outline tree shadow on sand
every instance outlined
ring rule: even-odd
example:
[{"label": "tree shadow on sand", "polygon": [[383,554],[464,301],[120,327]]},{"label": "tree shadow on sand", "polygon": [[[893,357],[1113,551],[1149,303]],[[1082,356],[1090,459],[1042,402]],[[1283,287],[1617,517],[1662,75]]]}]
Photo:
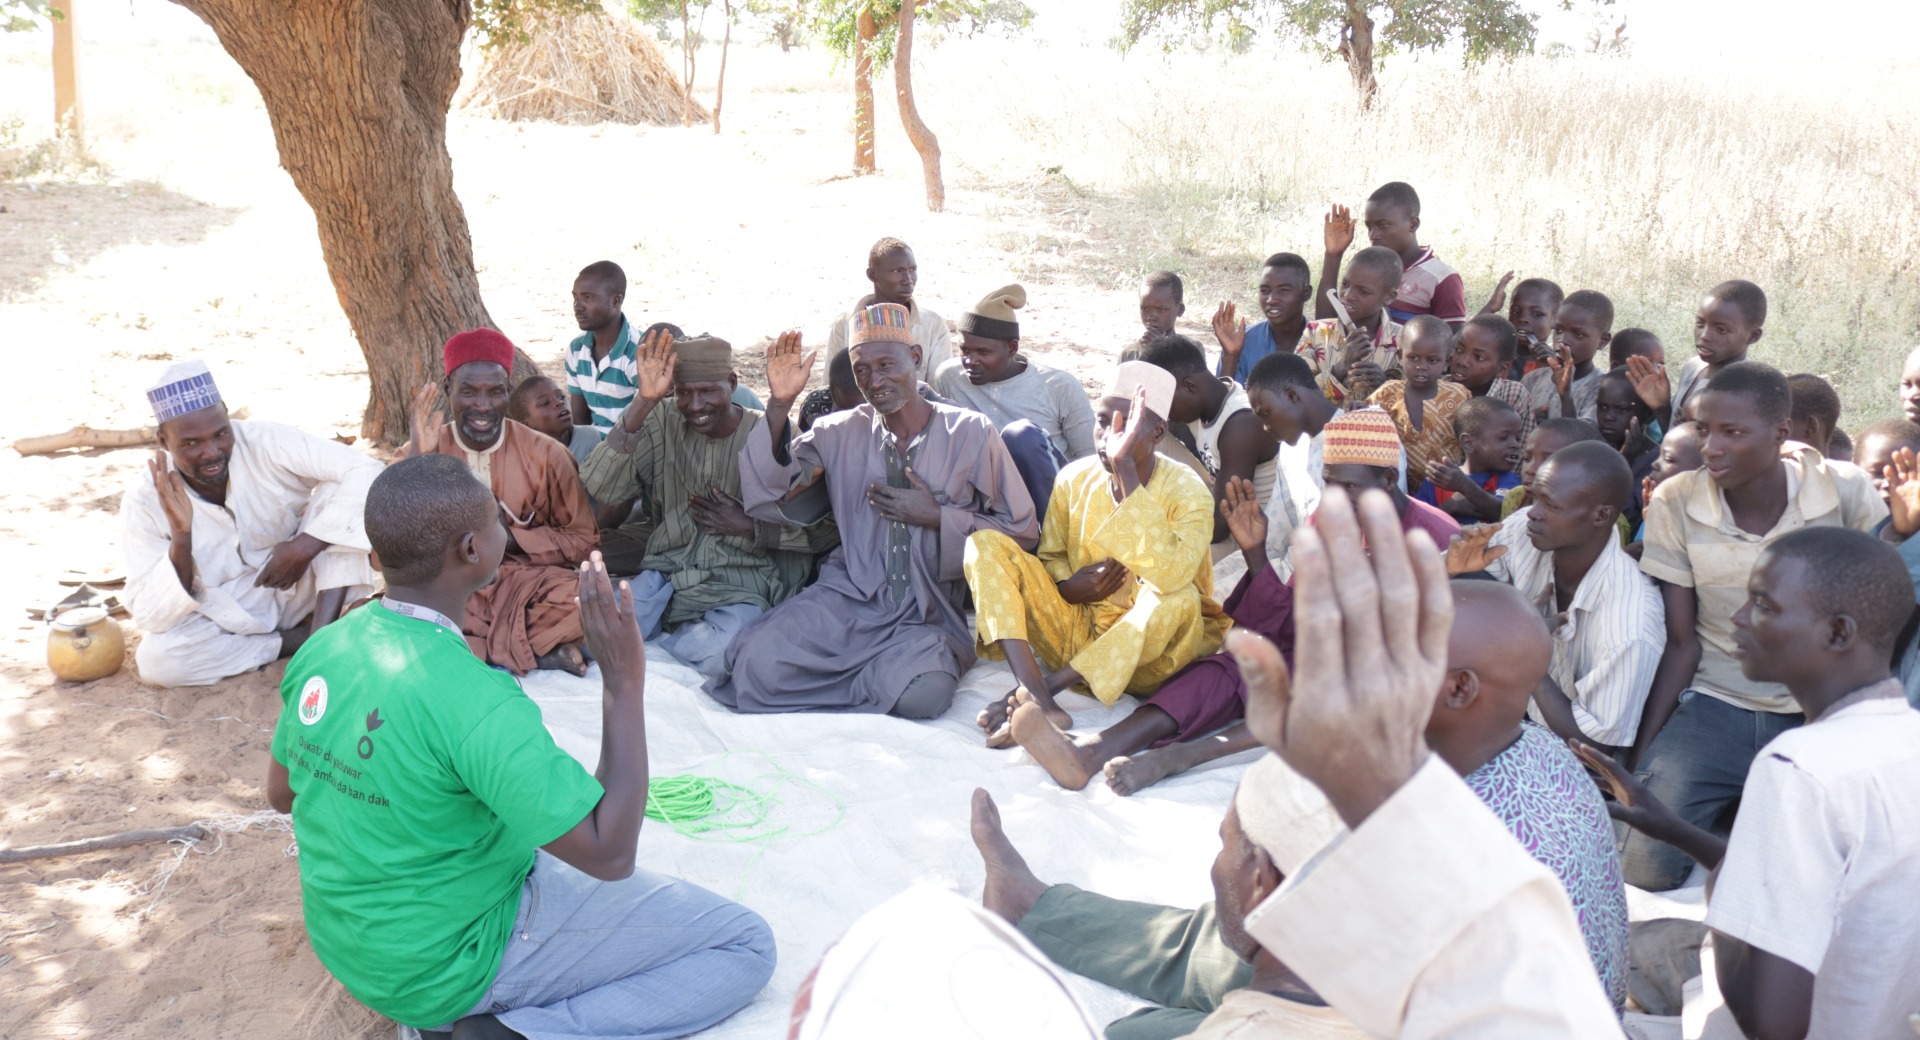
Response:
[{"label": "tree shadow on sand", "polygon": [[144,182],[120,184],[56,183],[0,183],[0,302],[30,294],[61,268],[76,268],[113,247],[140,244],[188,244],[202,240],[212,230],[231,224],[239,212]]}]

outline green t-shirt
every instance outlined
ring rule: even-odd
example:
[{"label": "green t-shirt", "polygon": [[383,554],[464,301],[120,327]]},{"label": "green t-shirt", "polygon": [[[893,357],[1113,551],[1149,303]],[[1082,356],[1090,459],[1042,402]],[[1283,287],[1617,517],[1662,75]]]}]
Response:
[{"label": "green t-shirt", "polygon": [[555,746],[537,707],[512,677],[476,659],[462,636],[430,621],[402,616],[376,602],[316,632],[289,663],[282,686],[283,708],[272,742],[272,756],[290,771],[306,927],[319,960],[363,1003],[397,1021],[417,1027],[442,1026],[468,1011],[488,990],[500,964],[537,848],[567,833],[598,803],[604,789],[576,760]]}]

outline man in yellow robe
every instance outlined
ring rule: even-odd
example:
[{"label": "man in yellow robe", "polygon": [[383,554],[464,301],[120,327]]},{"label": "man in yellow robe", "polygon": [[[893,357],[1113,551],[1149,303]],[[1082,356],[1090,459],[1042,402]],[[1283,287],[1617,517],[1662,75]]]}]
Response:
[{"label": "man in yellow robe", "polygon": [[1210,550],[1214,508],[1212,492],[1189,467],[1163,462],[1154,449],[1164,435],[1175,381],[1165,370],[1139,361],[1122,362],[1097,409],[1100,444],[1095,456],[1074,461],[1061,471],[1052,489],[1037,555],[1025,553],[1013,540],[990,530],[976,532],[968,542],[964,569],[976,607],[976,651],[984,657],[1007,660],[1020,686],[1006,702],[991,703],[978,720],[993,747],[1012,743],[1008,714],[1016,702],[1031,701],[1056,725],[1066,729],[1072,718],[1054,702],[1056,694],[1079,685],[1107,705],[1126,693],[1150,693],[1195,658],[1216,652],[1231,622],[1213,597]]}]

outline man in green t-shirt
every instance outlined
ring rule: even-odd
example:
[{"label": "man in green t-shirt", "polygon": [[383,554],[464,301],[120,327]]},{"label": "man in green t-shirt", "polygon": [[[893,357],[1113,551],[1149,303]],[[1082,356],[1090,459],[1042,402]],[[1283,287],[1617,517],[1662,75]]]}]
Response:
[{"label": "man in green t-shirt", "polygon": [[686,882],[634,869],[648,780],[644,706],[645,650],[625,588],[615,593],[598,552],[580,570],[580,605],[588,648],[601,667],[605,693],[601,760],[593,776],[555,744],[517,680],[474,657],[456,623],[469,596],[494,578],[507,541],[492,494],[451,456],[428,454],[399,461],[375,479],[367,495],[366,530],[387,582],[386,596],[320,631],[287,666],[268,779],[269,803],[295,816],[306,927],[320,961],[364,1004],[426,1035],[465,1039],[685,1035],[726,1018],[758,993],[774,970],[771,930],[757,914]]}]

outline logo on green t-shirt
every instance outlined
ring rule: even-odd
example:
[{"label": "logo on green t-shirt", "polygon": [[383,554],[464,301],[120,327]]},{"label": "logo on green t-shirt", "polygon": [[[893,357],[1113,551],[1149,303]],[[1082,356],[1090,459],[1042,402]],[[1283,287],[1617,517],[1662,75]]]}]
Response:
[{"label": "logo on green t-shirt", "polygon": [[328,691],[327,683],[323,677],[316,675],[308,680],[302,690],[299,703],[299,716],[303,724],[311,726],[319,721],[324,715],[327,707]]}]

